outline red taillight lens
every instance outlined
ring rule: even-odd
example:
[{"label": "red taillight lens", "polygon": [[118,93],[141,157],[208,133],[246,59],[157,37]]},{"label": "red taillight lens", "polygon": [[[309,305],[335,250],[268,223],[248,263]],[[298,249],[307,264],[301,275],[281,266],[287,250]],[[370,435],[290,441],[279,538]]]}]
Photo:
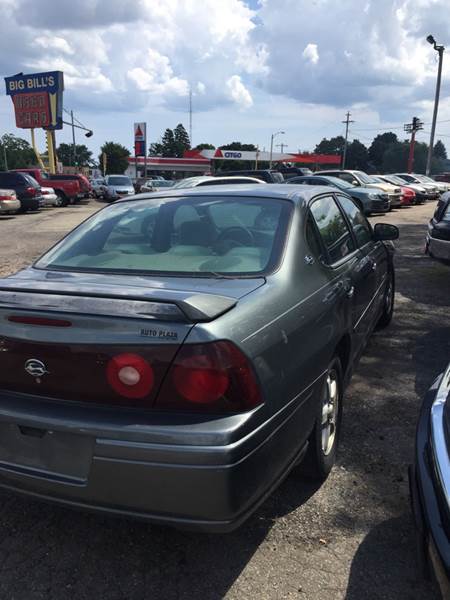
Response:
[{"label": "red taillight lens", "polygon": [[71,327],[72,323],[67,320],[51,318],[39,317],[31,317],[16,315],[18,316],[13,315],[8,317],[8,321],[21,324],[52,327]]},{"label": "red taillight lens", "polygon": [[181,348],[172,365],[157,399],[156,406],[160,408],[176,408],[182,410],[206,410],[210,412],[243,412],[252,409],[262,402],[260,390],[253,370],[248,360],[242,352],[230,342],[221,341],[212,343],[186,345]]},{"label": "red taillight lens", "polygon": [[149,395],[152,390],[154,383],[154,373],[150,364],[144,358],[135,354],[128,353],[115,356],[108,362],[107,369],[107,379],[109,384],[115,392],[122,396],[127,398],[140,399]]},{"label": "red taillight lens", "polygon": [[28,194],[32,196],[36,195],[36,188],[35,188],[32,186],[27,186],[25,190]]},{"label": "red taillight lens", "polygon": [[0,201],[15,201],[17,197],[9,194],[8,195],[0,194]]}]

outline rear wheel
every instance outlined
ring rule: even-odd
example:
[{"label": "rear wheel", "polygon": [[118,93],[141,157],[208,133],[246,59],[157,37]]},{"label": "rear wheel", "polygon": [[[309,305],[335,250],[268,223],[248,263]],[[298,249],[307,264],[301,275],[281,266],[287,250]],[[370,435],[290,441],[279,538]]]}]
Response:
[{"label": "rear wheel", "polygon": [[388,326],[392,319],[394,310],[395,294],[395,278],[394,271],[391,267],[388,273],[388,281],[383,302],[383,311],[381,316],[377,324],[377,328],[380,329]]},{"label": "rear wheel", "polygon": [[343,389],[342,367],[339,358],[335,357],[329,365],[322,388],[318,405],[318,412],[315,424],[309,439],[309,443],[307,453],[301,467],[303,472],[314,479],[323,480],[328,476],[335,462],[340,433],[342,411]]},{"label": "rear wheel", "polygon": [[67,206],[68,202],[67,198],[64,193],[60,191],[56,191],[57,198],[56,205],[58,207],[63,207]]}]

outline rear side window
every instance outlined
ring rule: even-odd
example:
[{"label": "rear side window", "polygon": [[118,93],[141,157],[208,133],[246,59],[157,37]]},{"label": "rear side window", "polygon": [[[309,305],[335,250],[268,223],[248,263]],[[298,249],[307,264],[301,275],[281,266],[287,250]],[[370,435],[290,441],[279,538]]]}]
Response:
[{"label": "rear side window", "polygon": [[20,177],[16,174],[8,173],[0,173],[0,184],[3,185],[17,185],[21,183],[22,183],[22,181]]},{"label": "rear side window", "polygon": [[332,196],[325,196],[314,201],[310,207],[311,213],[316,223],[325,247],[328,253],[330,263],[334,263],[340,260],[355,250],[354,242],[346,222],[336,202]]},{"label": "rear side window", "polygon": [[366,218],[350,198],[338,195],[338,199],[340,204],[350,223],[359,247],[361,247],[372,240],[372,230]]},{"label": "rear side window", "polygon": [[450,222],[450,203],[449,203],[442,217],[442,221]]}]

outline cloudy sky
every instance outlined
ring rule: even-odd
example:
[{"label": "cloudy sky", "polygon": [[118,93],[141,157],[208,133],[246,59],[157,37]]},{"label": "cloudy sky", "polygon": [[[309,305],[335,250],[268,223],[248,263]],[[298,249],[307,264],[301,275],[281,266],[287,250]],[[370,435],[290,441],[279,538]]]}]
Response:
[{"label": "cloudy sky", "polygon": [[[65,77],[65,108],[74,110],[77,117],[96,133],[87,143],[95,153],[105,140],[115,140],[132,149],[133,121],[147,121],[150,141],[156,141],[167,127],[173,128],[180,120],[187,128],[189,88],[193,95],[193,143],[208,142],[217,146],[236,140],[269,148],[271,133],[280,130],[287,132],[276,141],[287,144],[286,151],[311,150],[321,138],[342,134],[345,111],[350,110],[355,121],[350,134],[368,145],[377,132],[391,129],[402,135],[403,124],[418,116],[427,124],[418,139],[426,140],[430,128],[437,64],[434,49],[424,40],[430,32],[449,48],[444,60],[443,87],[437,132],[450,151],[450,21],[447,0],[248,0],[16,0],[0,0],[0,74],[5,75],[62,69]],[[0,95],[0,133],[13,132],[28,138],[28,132],[15,130],[11,99]],[[57,134],[58,142],[71,140],[69,128]]]}]

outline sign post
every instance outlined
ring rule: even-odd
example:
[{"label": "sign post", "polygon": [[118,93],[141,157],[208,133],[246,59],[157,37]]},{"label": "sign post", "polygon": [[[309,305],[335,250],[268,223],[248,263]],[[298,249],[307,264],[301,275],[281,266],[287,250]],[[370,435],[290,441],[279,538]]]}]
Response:
[{"label": "sign post", "polygon": [[135,157],[136,179],[138,176],[138,164],[137,157],[144,157],[144,178],[146,175],[146,145],[147,140],[146,131],[146,122],[139,122],[134,124],[134,151]]}]

